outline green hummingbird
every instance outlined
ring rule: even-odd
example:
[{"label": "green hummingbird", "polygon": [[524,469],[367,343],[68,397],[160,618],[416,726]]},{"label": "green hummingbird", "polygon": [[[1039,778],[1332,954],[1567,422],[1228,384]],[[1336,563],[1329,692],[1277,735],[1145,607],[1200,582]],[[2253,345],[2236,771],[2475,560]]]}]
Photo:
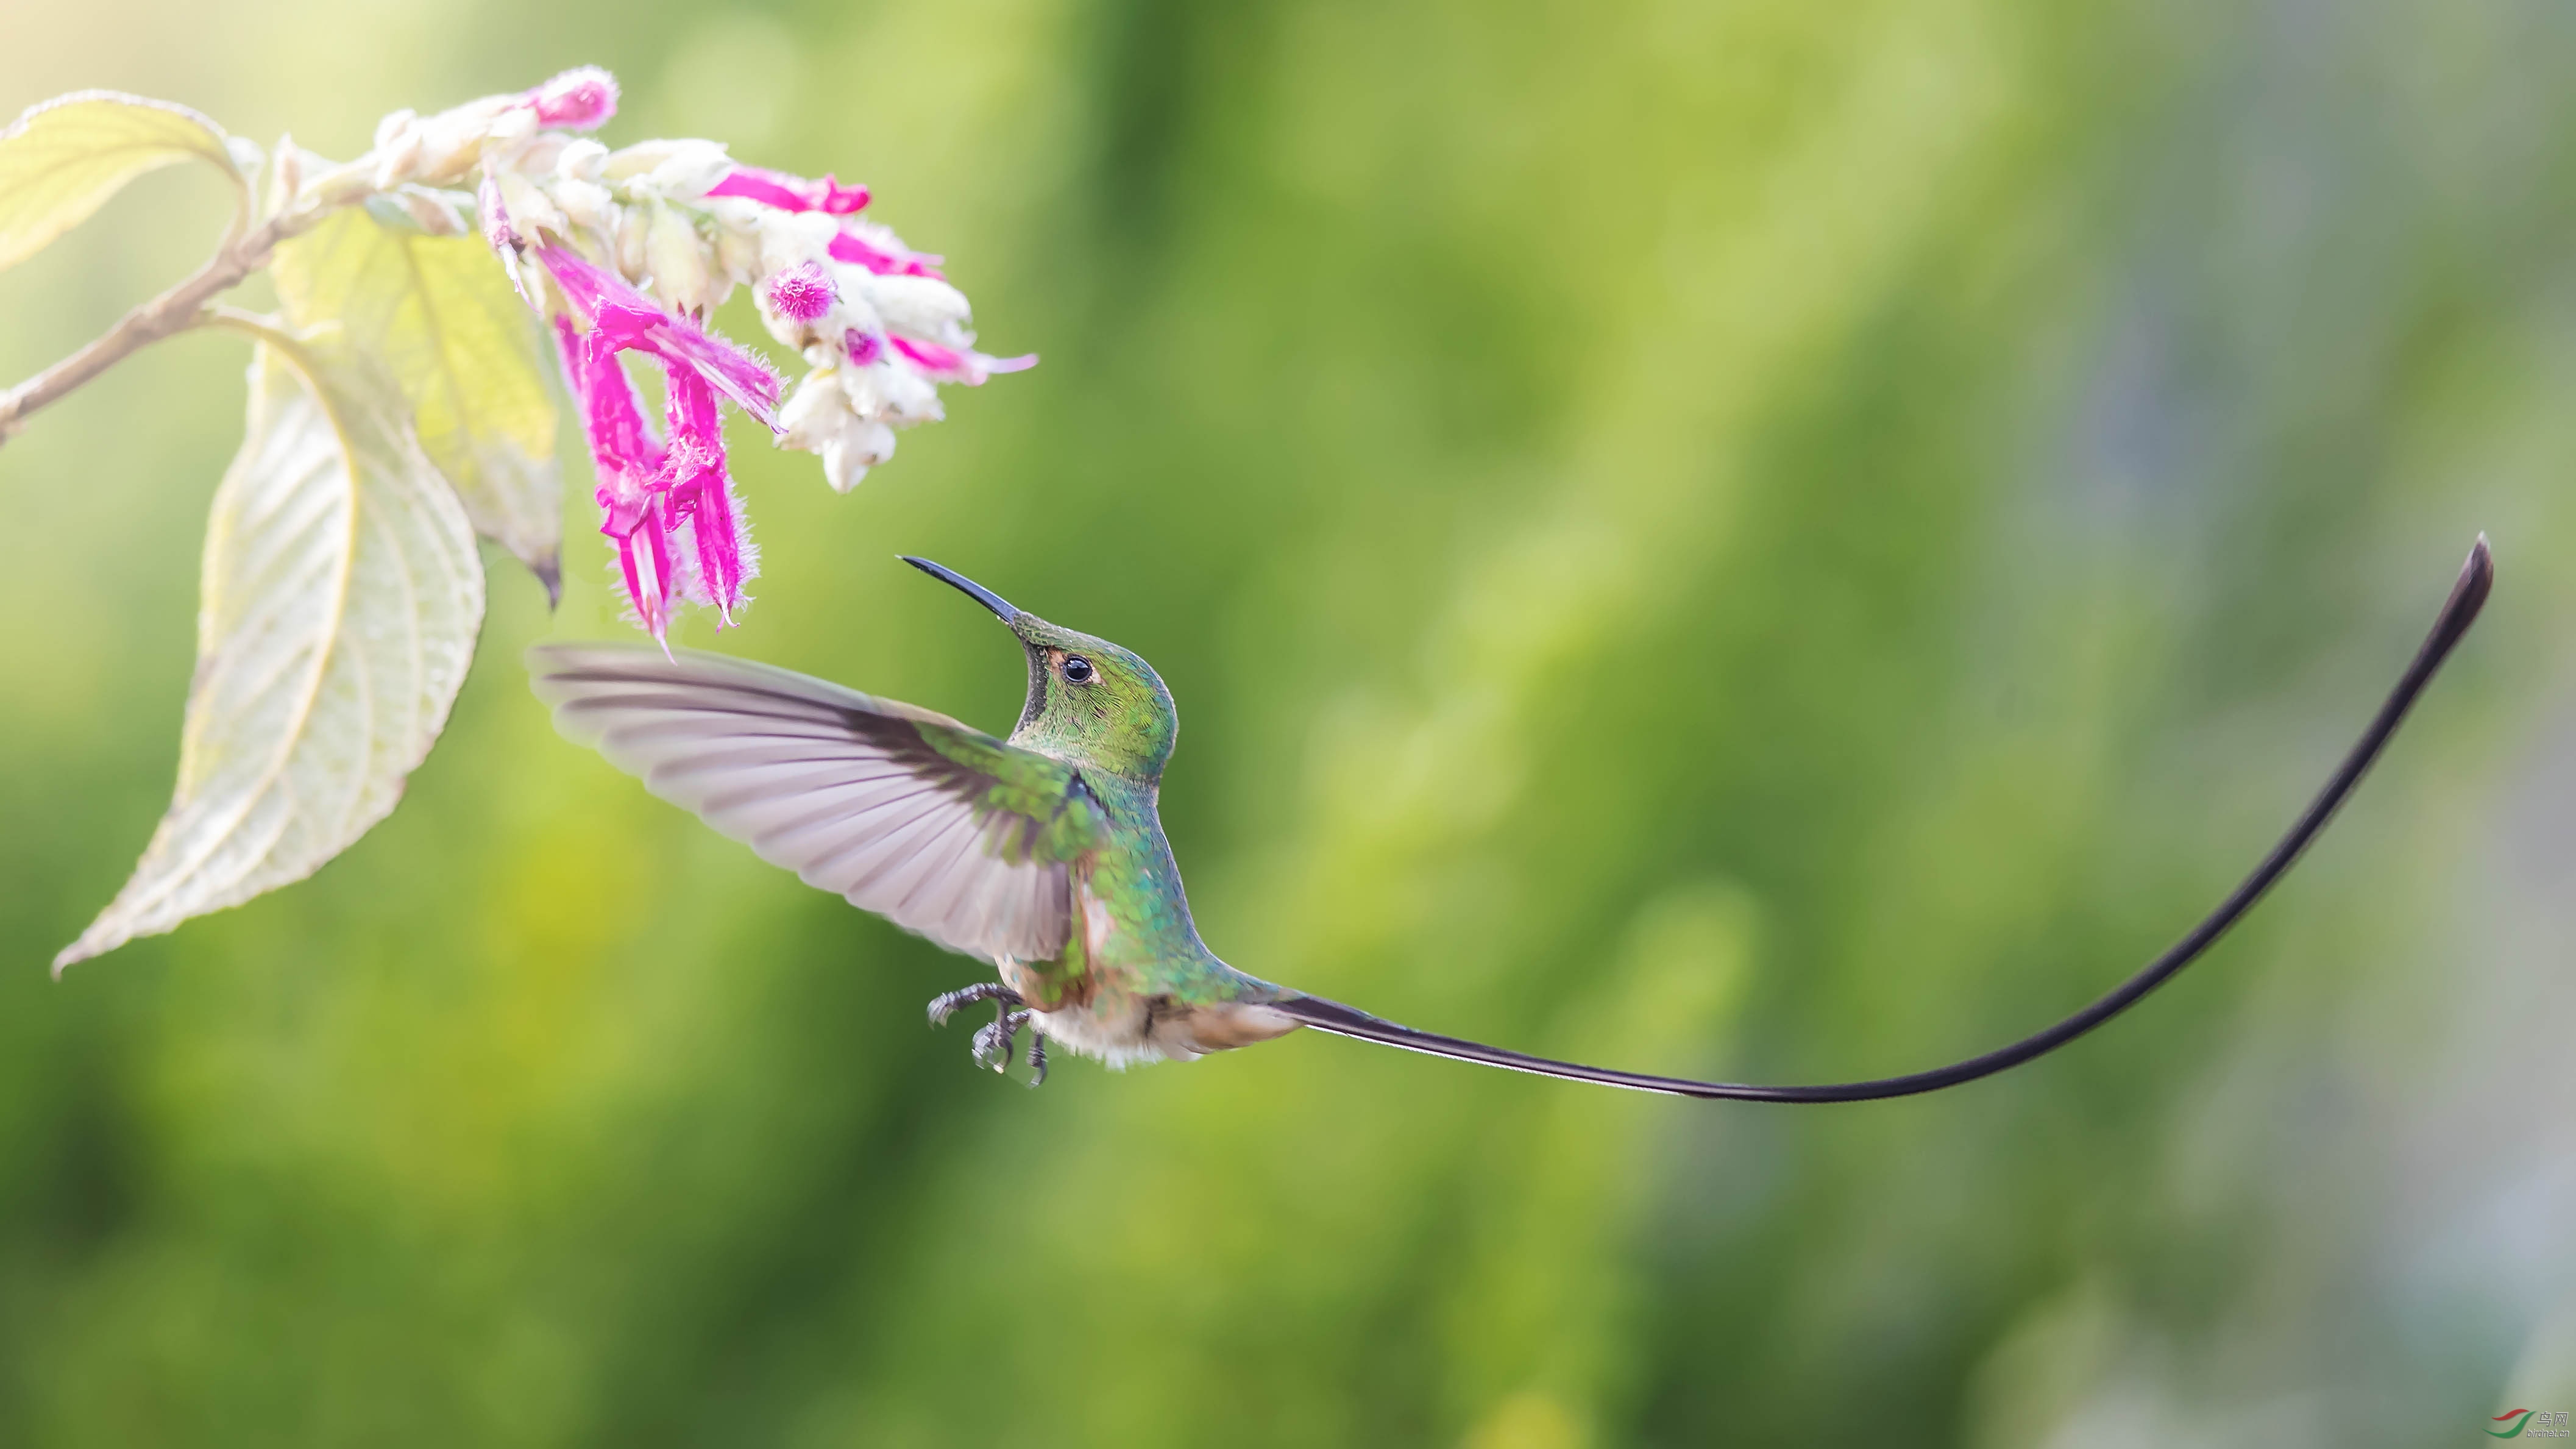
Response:
[{"label": "green hummingbird", "polygon": [[1021,642],[1029,674],[1025,706],[1007,739],[928,710],[731,657],[612,644],[546,644],[529,650],[533,686],[562,731],[772,862],[954,952],[992,961],[998,978],[941,995],[928,1005],[934,1025],[970,1003],[992,1001],[996,1016],[972,1041],[976,1061],[1007,1071],[1024,1027],[1033,1086],[1045,1079],[1048,1042],[1116,1064],[1194,1057],[1278,1038],[1301,1026],[1479,1064],[1670,1095],[1792,1102],[1854,1101],[1927,1092],[1996,1073],[2051,1051],[2118,1014],[2199,956],[2284,873],[2349,794],[2482,607],[2493,581],[2488,546],[2481,535],[2424,646],[2336,774],[2257,869],[2175,946],[2083,1011],[2008,1046],[1942,1068],[1862,1082],[1791,1087],[1705,1082],[1561,1062],[1413,1029],[1233,969],[1201,940],[1157,812],[1160,781],[1179,727],[1173,696],[1145,659],[1111,642],[1043,621],[956,572],[918,557],[903,560],[962,591],[996,614]]}]

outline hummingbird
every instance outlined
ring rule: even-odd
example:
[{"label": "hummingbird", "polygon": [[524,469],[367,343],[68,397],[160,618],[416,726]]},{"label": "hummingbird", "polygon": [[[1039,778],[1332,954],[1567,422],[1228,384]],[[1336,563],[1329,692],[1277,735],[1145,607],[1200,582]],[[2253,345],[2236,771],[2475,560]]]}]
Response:
[{"label": "hummingbird", "polygon": [[1017,725],[1002,739],[933,711],[731,656],[612,644],[543,643],[528,651],[533,687],[561,731],[769,861],[951,951],[992,962],[995,977],[937,996],[927,1009],[934,1027],[968,1004],[991,1002],[996,1016],[970,1042],[977,1063],[1008,1072],[1024,1028],[1032,1087],[1045,1081],[1049,1043],[1115,1065],[1192,1058],[1276,1039],[1302,1027],[1486,1066],[1673,1096],[1803,1103],[1858,1101],[1918,1094],[1970,1082],[2045,1055],[2120,1014],[2204,953],[2285,873],[2348,797],[2482,608],[2493,583],[2491,552],[2481,534],[2424,645],[2334,775],[2250,876],[2173,946],[2084,1010],[2007,1046],[1944,1067],[1859,1082],[1782,1086],[1700,1081],[1574,1064],[1415,1029],[1236,970],[1201,940],[1158,811],[1160,779],[1175,746],[1179,722],[1172,694],[1144,658],[1109,641],[1046,622],[960,574],[920,557],[902,560],[974,598],[1016,635],[1025,657],[1028,689]]}]

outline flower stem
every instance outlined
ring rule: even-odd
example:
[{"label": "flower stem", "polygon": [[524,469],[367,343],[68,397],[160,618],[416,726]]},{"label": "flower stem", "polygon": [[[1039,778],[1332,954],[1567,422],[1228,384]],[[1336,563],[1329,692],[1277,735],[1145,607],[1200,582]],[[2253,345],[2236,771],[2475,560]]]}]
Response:
[{"label": "flower stem", "polygon": [[132,310],[105,334],[32,378],[0,394],[0,444],[13,435],[27,416],[61,398],[142,347],[193,325],[209,301],[266,265],[276,244],[311,225],[316,216],[292,208],[230,240],[196,273]]}]

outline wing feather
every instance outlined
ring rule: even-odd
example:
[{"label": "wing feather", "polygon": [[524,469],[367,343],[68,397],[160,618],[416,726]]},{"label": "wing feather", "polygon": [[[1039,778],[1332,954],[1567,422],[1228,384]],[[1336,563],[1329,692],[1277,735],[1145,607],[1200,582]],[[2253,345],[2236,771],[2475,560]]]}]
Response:
[{"label": "wing feather", "polygon": [[1072,768],[926,711],[792,673],[719,656],[610,645],[545,645],[529,651],[533,685],[568,738],[591,746],[653,791],[806,880],[963,954],[1037,961],[1060,955],[1071,923],[1069,863],[1096,842],[1098,822]]},{"label": "wing feather", "polygon": [[843,888],[844,895],[867,908],[889,914],[902,897],[889,889],[897,875],[919,859],[920,852],[936,832],[948,807],[941,801],[908,806],[899,816],[899,822],[885,828],[883,833],[860,837],[834,859],[851,873],[851,883]]},{"label": "wing feather", "polygon": [[922,920],[925,931],[943,924],[975,873],[957,869],[961,859],[977,842],[972,816],[958,816],[942,823],[934,837],[920,849],[905,874],[909,883],[899,901],[889,907],[889,914]]}]

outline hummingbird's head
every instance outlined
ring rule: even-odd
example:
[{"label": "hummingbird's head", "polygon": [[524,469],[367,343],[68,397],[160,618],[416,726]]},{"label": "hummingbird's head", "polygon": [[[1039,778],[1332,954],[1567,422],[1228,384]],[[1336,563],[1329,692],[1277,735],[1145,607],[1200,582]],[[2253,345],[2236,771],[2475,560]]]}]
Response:
[{"label": "hummingbird's head", "polygon": [[1012,738],[1089,768],[1145,781],[1157,781],[1177,739],[1177,712],[1171,695],[1151,666],[1132,652],[1101,639],[1057,626],[1016,608],[973,581],[928,560],[905,555],[904,561],[959,589],[987,607],[1019,637],[1029,662],[1028,695]]}]

